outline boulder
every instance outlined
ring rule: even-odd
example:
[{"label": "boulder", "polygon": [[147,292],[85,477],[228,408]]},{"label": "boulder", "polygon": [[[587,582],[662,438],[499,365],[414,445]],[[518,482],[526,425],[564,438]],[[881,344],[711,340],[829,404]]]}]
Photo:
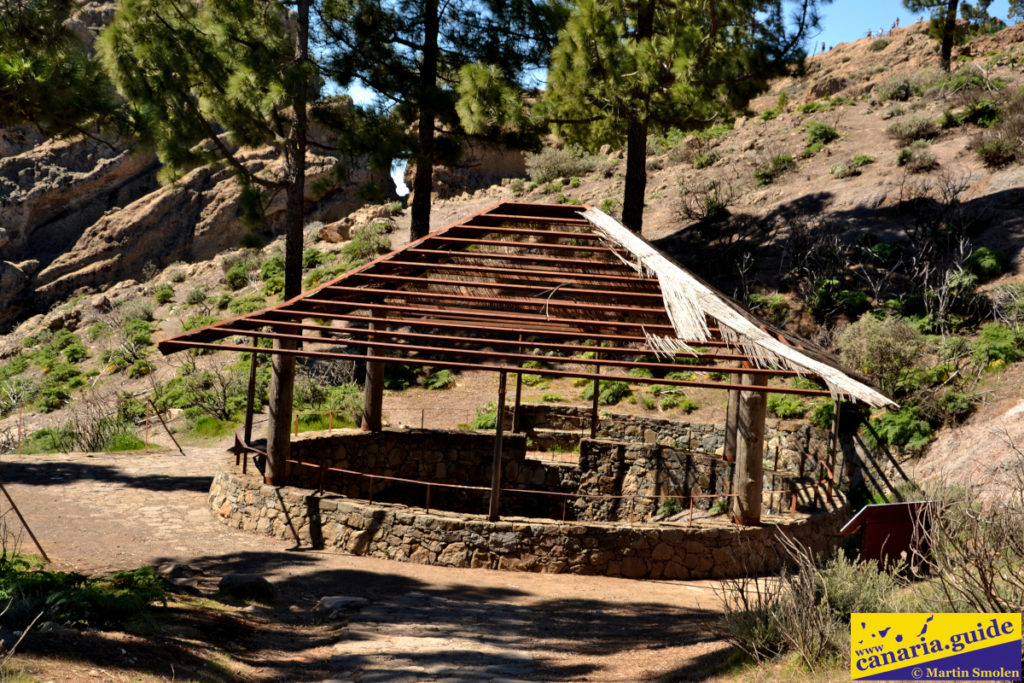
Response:
[{"label": "boulder", "polygon": [[252,600],[264,602],[276,600],[277,592],[273,585],[262,575],[245,573],[233,573],[222,576],[218,587],[220,591],[235,598],[243,600]]}]

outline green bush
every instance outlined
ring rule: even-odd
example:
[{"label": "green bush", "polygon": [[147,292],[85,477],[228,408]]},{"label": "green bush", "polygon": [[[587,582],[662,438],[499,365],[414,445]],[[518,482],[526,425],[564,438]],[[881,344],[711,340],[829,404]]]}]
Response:
[{"label": "green bush", "polygon": [[897,165],[904,167],[911,173],[920,173],[932,170],[938,166],[937,156],[928,148],[928,143],[922,140],[918,140],[909,145],[900,149],[897,156]]},{"label": "green bush", "polygon": [[758,186],[762,186],[770,184],[782,174],[796,166],[796,162],[791,155],[786,154],[772,157],[767,164],[759,167],[753,172]]},{"label": "green bush", "polygon": [[352,239],[341,248],[342,255],[349,263],[351,268],[357,267],[391,250],[391,241],[388,235],[391,230],[391,225],[383,222],[375,222],[354,234]]},{"label": "green bush", "polygon": [[269,258],[263,262],[260,268],[260,274],[261,278],[264,282],[264,293],[268,295],[280,295],[284,293],[285,275],[285,265],[284,258],[278,254]]},{"label": "green bush", "polygon": [[998,137],[985,141],[977,147],[977,153],[979,157],[985,165],[991,168],[999,168],[1014,162],[1017,158],[1019,151],[1019,144],[1006,139],[1002,137]]},{"label": "green bush", "polygon": [[694,156],[692,162],[694,169],[703,169],[711,166],[718,161],[720,157],[716,151],[711,150],[706,152],[697,152]]},{"label": "green bush", "polygon": [[533,182],[539,185],[564,178],[569,178],[575,176],[585,176],[596,170],[601,158],[589,154],[577,147],[567,146],[561,149],[546,146],[540,153],[526,155],[526,167]]},{"label": "green bush", "polygon": [[265,297],[260,294],[251,294],[231,300],[228,306],[229,311],[236,316],[241,316],[265,308],[267,304]]},{"label": "green bush", "polygon": [[902,145],[910,145],[913,141],[924,140],[929,140],[937,136],[939,131],[935,121],[922,117],[915,117],[895,122],[888,127],[887,133]]},{"label": "green bush", "polygon": [[972,361],[977,367],[997,369],[1001,368],[1006,364],[1020,361],[1024,356],[1021,350],[1021,336],[1011,328],[995,323],[989,323],[982,326],[979,338],[975,341]]},{"label": "green bush", "polygon": [[811,424],[825,430],[831,429],[834,416],[834,405],[832,401],[824,400],[814,402],[811,406],[811,411],[808,419]]},{"label": "green bush", "polygon": [[485,406],[476,410],[476,415],[469,425],[469,428],[474,430],[485,429],[496,429],[497,407],[494,402],[490,402]]},{"label": "green bush", "polygon": [[929,443],[933,435],[933,430],[931,425],[921,417],[917,406],[906,406],[897,411],[887,411],[880,416],[869,420],[870,428],[866,435],[870,441],[877,438],[877,442],[903,447],[912,452],[919,451]]},{"label": "green bush", "polygon": [[219,310],[223,310],[228,308],[232,300],[231,294],[226,293],[222,293],[214,302],[214,306]]},{"label": "green bush", "polygon": [[187,317],[183,322],[182,330],[185,331],[192,330],[212,324],[220,320],[215,316],[198,313],[196,313]]},{"label": "green bush", "polygon": [[335,278],[353,268],[350,263],[338,264],[340,265],[318,267],[312,270],[305,278],[303,284],[306,289],[311,289]]},{"label": "green bush", "polygon": [[941,396],[938,402],[938,407],[941,413],[943,420],[946,424],[955,425],[962,423],[976,410],[980,397],[975,393],[950,391]]},{"label": "green bush", "polygon": [[321,265],[328,260],[328,255],[316,248],[311,247],[304,250],[302,256],[302,267],[305,269],[310,269]]},{"label": "green bush", "polygon": [[880,101],[886,101],[890,100],[901,101],[907,101],[913,96],[923,94],[924,90],[922,79],[914,76],[901,75],[893,77],[879,83],[875,90],[876,97]]},{"label": "green bush", "polygon": [[[618,381],[600,381],[599,386],[598,402],[604,405],[615,405],[624,399],[632,395],[632,390],[626,382]],[[593,382],[589,382],[584,388],[582,395],[583,400],[592,400],[593,396]]]},{"label": "green bush", "polygon": [[804,123],[804,127],[808,134],[807,141],[808,145],[820,144],[824,145],[838,139],[839,135],[835,128],[828,124],[814,120],[809,120]]},{"label": "green bush", "polygon": [[766,315],[773,324],[780,325],[784,323],[789,314],[789,302],[782,294],[776,293],[765,295],[755,293],[749,296],[750,307],[753,311],[762,315]]},{"label": "green bush", "polygon": [[918,331],[904,319],[890,316],[882,319],[867,314],[846,328],[839,341],[839,353],[844,364],[857,371],[864,373],[876,382],[882,391],[892,395],[900,382],[916,364],[924,349],[924,340]]},{"label": "green bush", "polygon": [[189,305],[198,305],[204,303],[207,298],[206,292],[201,288],[196,288],[191,290],[186,294],[185,303]]},{"label": "green bush", "polygon": [[404,390],[416,384],[416,374],[412,367],[407,365],[389,363],[384,366],[384,387],[389,390],[400,391]]},{"label": "green bush", "polygon": [[979,282],[985,282],[1001,275],[1005,269],[1006,259],[1002,252],[985,247],[976,248],[964,264],[971,273],[978,276]]},{"label": "green bush", "polygon": [[876,52],[882,51],[889,45],[891,41],[886,38],[878,38],[872,42],[869,46],[869,51]]},{"label": "green bush", "polygon": [[679,502],[676,498],[666,498],[662,500],[656,515],[664,517],[680,513],[683,509]]},{"label": "green bush", "polygon": [[808,406],[795,395],[781,394],[773,394],[768,395],[767,402],[767,410],[777,417],[784,419],[802,418],[805,414]]},{"label": "green bush", "polygon": [[233,290],[240,290],[248,284],[248,275],[253,269],[252,264],[243,260],[235,263],[225,272],[225,279],[229,287]]},{"label": "green bush", "polygon": [[565,398],[561,395],[556,393],[549,392],[543,394],[541,398],[542,402],[549,402],[554,403],[565,402]]},{"label": "green bush", "polygon": [[827,105],[823,102],[819,100],[808,102],[803,104],[798,107],[798,113],[805,114],[815,113],[827,110]]},{"label": "green bush", "polygon": [[430,373],[423,379],[423,386],[428,389],[433,390],[440,390],[449,388],[455,385],[455,380],[450,370],[442,369]]},{"label": "green bush", "polygon": [[173,299],[175,293],[173,286],[167,283],[162,283],[155,288],[154,297],[157,303],[161,305],[168,303]]}]

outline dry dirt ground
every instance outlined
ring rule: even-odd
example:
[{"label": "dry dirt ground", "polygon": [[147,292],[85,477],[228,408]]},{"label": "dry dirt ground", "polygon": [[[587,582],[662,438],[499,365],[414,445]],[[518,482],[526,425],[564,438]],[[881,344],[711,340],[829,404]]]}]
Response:
[{"label": "dry dirt ground", "polygon": [[[207,488],[224,444],[185,447],[186,453],[3,456],[0,476],[53,561],[52,568],[97,573],[149,564],[165,568],[177,562],[189,566],[194,577],[177,580],[179,593],[148,633],[132,635],[58,629],[35,630],[6,668],[24,672],[29,680],[63,681],[243,680],[248,681],[591,680],[702,680],[726,658],[727,644],[717,636],[718,600],[710,582],[633,581],[607,578],[443,568],[340,555],[292,546],[283,541],[229,529],[214,518],[207,504]],[[270,606],[235,604],[216,595],[219,577],[232,572],[255,572],[266,576],[277,590],[279,599]],[[322,620],[312,610],[322,596],[362,598],[339,618]]]}]

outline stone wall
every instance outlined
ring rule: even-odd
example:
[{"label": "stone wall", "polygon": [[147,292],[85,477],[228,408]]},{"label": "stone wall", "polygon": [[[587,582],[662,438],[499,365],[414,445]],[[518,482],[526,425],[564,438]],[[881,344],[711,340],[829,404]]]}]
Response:
[{"label": "stone wall", "polygon": [[[493,462],[494,435],[490,432],[396,429],[374,432],[346,429],[329,436],[312,432],[295,438],[291,447],[291,458],[308,465],[291,465],[290,482],[296,486],[319,490],[324,475],[323,488],[355,498],[369,499],[372,495],[373,500],[426,504],[426,489],[423,485],[367,478],[320,469],[324,467],[435,483],[490,487]],[[525,435],[507,433],[503,439],[502,488],[522,488],[541,491],[575,491],[578,486],[578,469],[575,465],[545,462],[525,458]],[[431,505],[445,509],[476,512],[486,509],[489,492],[440,487],[431,487]],[[502,507],[510,512],[552,517],[563,515],[561,501],[548,496],[524,494],[506,495]]]},{"label": "stone wall", "polygon": [[482,515],[425,512],[400,505],[356,502],[335,494],[316,495],[305,489],[268,487],[252,472],[245,476],[234,471],[233,460],[229,457],[211,485],[209,501],[217,516],[230,526],[311,545],[348,553],[417,563],[461,567],[480,567],[537,572],[595,574],[633,578],[691,579],[734,576],[749,572],[768,573],[781,567],[778,533],[785,533],[819,552],[830,551],[838,542],[838,529],[849,515],[845,509],[790,521],[784,518],[767,519],[761,527],[743,527],[726,524],[715,528],[688,527],[684,524],[635,525],[547,522],[530,519],[512,519],[491,523]]},{"label": "stone wall", "polygon": [[[596,438],[630,442],[642,442],[668,446],[687,453],[721,457],[724,447],[724,425],[677,421],[659,418],[619,414],[599,416]],[[812,461],[827,459],[830,436],[829,432],[800,421],[774,419],[768,418],[766,426],[765,460],[773,466],[778,452],[778,471],[796,473],[800,471],[800,459],[804,455],[804,472],[809,473],[812,468]],[[555,430],[590,435],[590,409],[562,406],[524,404],[520,411],[520,426],[528,436],[541,430]],[[511,425],[511,411],[507,423]]]}]

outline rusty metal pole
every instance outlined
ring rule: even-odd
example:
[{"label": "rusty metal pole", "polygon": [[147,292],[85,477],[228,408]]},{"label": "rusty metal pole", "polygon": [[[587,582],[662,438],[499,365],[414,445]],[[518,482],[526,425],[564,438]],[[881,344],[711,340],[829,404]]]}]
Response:
[{"label": "rusty metal pole", "polygon": [[50,559],[27,523],[25,519],[4,485],[0,482],[0,489],[9,502],[12,508],[28,534],[46,562],[50,562]]},{"label": "rusty metal pole", "polygon": [[[382,427],[382,409],[384,374],[384,364],[379,361],[367,361],[366,366],[364,403],[361,427],[362,431],[370,431],[379,432]],[[383,355],[383,349],[370,346],[367,350],[367,355]],[[373,331],[384,329],[379,323],[370,322],[369,329]]]},{"label": "rusty metal pole", "polygon": [[[737,427],[737,453],[733,491],[737,494],[732,510],[733,522],[745,525],[756,525],[760,523],[763,486],[763,462],[766,407],[766,393],[758,391],[740,391]],[[752,386],[766,386],[768,380],[764,375],[744,374],[742,378],[744,384]]]},{"label": "rusty metal pole", "polygon": [[503,414],[505,405],[506,385],[506,371],[502,370],[499,375],[499,383],[495,433],[494,452],[492,470],[492,479],[489,506],[489,520],[495,522],[499,520],[499,516],[503,435]]},{"label": "rusty metal pole", "polygon": [[252,442],[252,434],[256,378],[257,364],[257,354],[255,350],[258,345],[258,337],[252,337],[252,345],[254,350],[250,355],[250,361],[247,392],[247,398],[244,429],[244,438],[246,446]]}]

